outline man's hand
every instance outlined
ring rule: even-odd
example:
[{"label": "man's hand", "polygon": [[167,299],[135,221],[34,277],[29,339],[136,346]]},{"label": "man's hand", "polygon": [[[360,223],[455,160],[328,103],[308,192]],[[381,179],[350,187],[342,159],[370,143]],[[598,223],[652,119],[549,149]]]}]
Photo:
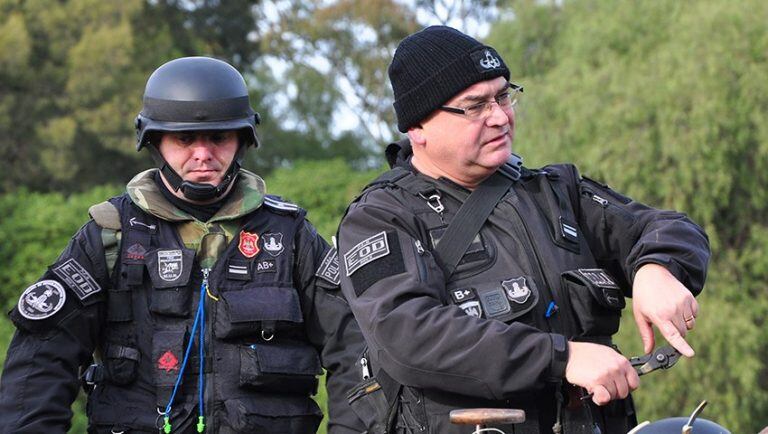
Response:
[{"label": "man's hand", "polygon": [[694,351],[685,339],[687,332],[695,327],[695,320],[698,313],[698,303],[689,290],[665,268],[656,264],[646,264],[637,270],[633,284],[633,311],[635,320],[644,345],[644,353],[649,353],[654,350],[655,342],[652,324],[656,326],[667,341],[682,354],[688,357],[694,357]]},{"label": "man's hand", "polygon": [[598,405],[604,405],[615,399],[624,398],[639,386],[639,378],[637,373],[626,358],[610,347],[598,344],[578,342],[569,342],[569,359],[566,366],[565,379],[572,384],[585,388],[592,396],[592,400]]}]

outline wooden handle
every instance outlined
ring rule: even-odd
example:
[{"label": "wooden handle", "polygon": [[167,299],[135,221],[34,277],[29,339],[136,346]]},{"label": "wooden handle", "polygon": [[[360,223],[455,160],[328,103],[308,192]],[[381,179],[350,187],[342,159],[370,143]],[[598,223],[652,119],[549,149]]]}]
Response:
[{"label": "wooden handle", "polygon": [[449,415],[451,423],[460,425],[511,424],[521,423],[525,421],[525,414],[524,410],[514,409],[484,408],[468,409],[452,410]]}]

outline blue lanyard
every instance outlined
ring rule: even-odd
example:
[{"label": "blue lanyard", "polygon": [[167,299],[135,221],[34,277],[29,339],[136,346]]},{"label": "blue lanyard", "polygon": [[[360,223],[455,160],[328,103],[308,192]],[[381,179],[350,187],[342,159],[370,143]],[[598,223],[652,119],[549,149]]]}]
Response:
[{"label": "blue lanyard", "polygon": [[170,422],[170,416],[174,399],[181,383],[191,350],[197,331],[199,324],[199,362],[198,403],[199,413],[197,427],[197,432],[201,433],[205,431],[204,412],[204,358],[205,302],[208,283],[208,275],[211,270],[207,268],[203,270],[203,280],[201,284],[199,301],[188,345],[170,398],[164,413],[163,421],[164,419],[163,430],[165,434],[169,434],[172,429]]}]

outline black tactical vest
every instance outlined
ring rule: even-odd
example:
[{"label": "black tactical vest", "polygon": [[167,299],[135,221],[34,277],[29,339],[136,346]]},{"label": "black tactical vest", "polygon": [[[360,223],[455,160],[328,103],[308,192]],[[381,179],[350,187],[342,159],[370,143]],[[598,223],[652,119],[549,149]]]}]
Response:
[{"label": "black tactical vest", "polygon": [[[611,336],[618,331],[621,312],[625,305],[622,289],[627,282],[613,277],[616,273],[597,261],[577,223],[577,217],[566,187],[566,181],[574,185],[573,172],[566,166],[549,166],[539,170],[523,169],[522,176],[502,199],[472,242],[447,282],[444,302],[458,305],[466,314],[506,322],[521,322],[543,331],[561,334],[569,339],[612,345]],[[569,388],[553,385],[542,390],[511,397],[505,402],[479,400],[430,390],[404,387],[403,394],[410,423],[400,421],[415,433],[437,432],[433,423],[446,423],[447,417],[440,417],[455,408],[490,407],[520,408],[526,411],[526,423],[513,426],[515,433],[551,432],[551,427],[539,427],[539,412],[553,414],[561,407],[561,420],[568,428],[567,433],[592,433],[592,420],[597,419],[608,432],[626,432],[634,419],[634,409],[630,399],[614,401],[590,415],[588,410],[576,396],[571,396],[570,410],[568,394],[579,392]],[[402,205],[418,218],[421,250],[413,256],[419,261],[433,250],[470,192],[446,181],[431,182],[397,166],[369,185],[366,191],[376,188],[394,188],[406,193],[395,195],[402,198]]]},{"label": "black tactical vest", "polygon": [[[199,335],[191,336],[200,297],[204,273],[194,251],[185,247],[174,225],[143,212],[124,194],[110,200],[120,212],[122,227],[120,254],[113,273],[113,287],[108,294],[108,314],[102,340],[103,379],[89,395],[88,413],[94,432],[157,432],[180,371],[184,365],[184,376],[174,398],[170,418],[173,432],[193,432],[198,419],[199,373],[201,360],[204,372],[203,393],[206,432],[229,433],[315,433],[322,417],[320,409],[310,397],[317,389],[317,375],[322,373],[318,351],[307,342],[299,294],[293,286],[295,236],[304,221],[304,212],[297,208],[263,206],[240,219],[240,231],[225,248],[207,274],[208,287],[203,296],[205,309],[204,356],[200,358]],[[190,340],[195,339],[185,366],[185,351]]]}]

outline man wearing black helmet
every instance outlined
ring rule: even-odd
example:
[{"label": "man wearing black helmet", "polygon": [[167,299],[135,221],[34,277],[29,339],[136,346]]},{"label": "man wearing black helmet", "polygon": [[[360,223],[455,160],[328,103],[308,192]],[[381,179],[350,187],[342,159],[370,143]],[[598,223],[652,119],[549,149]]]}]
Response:
[{"label": "man wearing black helmet", "polygon": [[300,207],[266,194],[263,179],[239,167],[247,147],[259,144],[255,129],[260,117],[251,109],[243,76],[225,62],[203,57],[174,59],[158,68],[147,81],[142,110],[136,119],[137,149],[147,148],[159,167],[139,174],[128,183],[126,193],[90,208],[91,218],[39,281],[24,290],[10,317],[18,329],[10,346],[0,385],[0,432],[64,432],[70,427],[71,407],[81,380],[88,394],[89,433],[123,432],[314,433],[323,415],[311,397],[318,385],[316,376],[326,368],[330,433],[360,432],[365,429],[346,403],[345,394],[360,378],[354,366],[363,341],[338,286],[337,253],[316,232]]}]

